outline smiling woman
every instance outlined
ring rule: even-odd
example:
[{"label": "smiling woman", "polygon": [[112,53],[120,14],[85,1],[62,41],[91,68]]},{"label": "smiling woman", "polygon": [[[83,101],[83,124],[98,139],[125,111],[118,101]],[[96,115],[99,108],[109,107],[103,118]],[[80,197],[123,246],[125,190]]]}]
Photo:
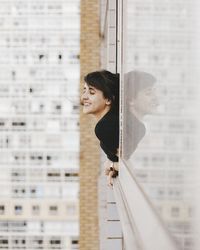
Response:
[{"label": "smiling woman", "polygon": [[83,113],[88,114],[93,114],[98,120],[106,113],[110,110],[110,107],[111,101],[105,98],[104,99],[103,93],[102,91],[95,88],[96,87],[89,86],[85,83],[84,87],[84,91],[82,96],[83,100]]},{"label": "smiling woman", "polygon": [[118,160],[119,136],[119,74],[114,74],[105,70],[88,73],[84,78],[85,82],[82,96],[81,97],[81,103],[83,106],[83,113],[92,115],[96,118],[97,124],[96,122],[95,133],[100,142],[100,146],[107,156],[108,160],[106,164],[106,170],[105,172],[108,177],[108,181],[112,186],[112,177],[116,177],[118,173]]}]

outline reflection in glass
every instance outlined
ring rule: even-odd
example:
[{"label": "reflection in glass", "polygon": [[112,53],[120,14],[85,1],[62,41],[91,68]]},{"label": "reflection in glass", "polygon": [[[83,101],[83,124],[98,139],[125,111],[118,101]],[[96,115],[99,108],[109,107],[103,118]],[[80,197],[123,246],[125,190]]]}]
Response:
[{"label": "reflection in glass", "polygon": [[[196,1],[181,1],[177,0],[165,1],[145,1],[127,0],[127,11],[125,15],[126,21],[124,67],[125,71],[123,85],[124,112],[123,119],[123,157],[128,168],[135,177],[141,188],[147,196],[163,223],[177,243],[178,249],[183,250],[191,250],[195,249],[194,245],[195,237],[193,221],[196,209],[194,193],[197,168],[198,164],[196,157],[197,147],[196,141],[198,135],[197,131],[198,117],[198,81],[199,55],[194,47],[195,34],[198,29],[198,18],[195,11]],[[149,102],[143,99],[143,105],[139,106],[139,96],[143,91],[142,98],[149,98]],[[159,91],[159,107],[156,95]],[[148,93],[147,88],[152,88]]]},{"label": "reflection in glass", "polygon": [[144,116],[153,112],[157,106],[157,98],[155,92],[155,88],[156,78],[152,75],[148,73],[144,72],[136,71],[131,71],[126,73],[124,77],[124,89],[126,96],[124,106],[124,117],[125,115],[124,124],[124,138],[125,142],[123,150],[123,156],[125,160],[129,160],[136,149],[141,140],[145,136],[146,130],[143,120]]}]

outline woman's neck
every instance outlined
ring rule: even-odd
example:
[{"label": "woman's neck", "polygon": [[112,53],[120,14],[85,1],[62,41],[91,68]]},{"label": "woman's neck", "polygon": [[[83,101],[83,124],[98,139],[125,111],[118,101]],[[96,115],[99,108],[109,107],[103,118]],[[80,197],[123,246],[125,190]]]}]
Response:
[{"label": "woman's neck", "polygon": [[106,114],[110,111],[110,106],[106,107],[103,111],[96,114],[94,114],[94,116],[97,122]]}]

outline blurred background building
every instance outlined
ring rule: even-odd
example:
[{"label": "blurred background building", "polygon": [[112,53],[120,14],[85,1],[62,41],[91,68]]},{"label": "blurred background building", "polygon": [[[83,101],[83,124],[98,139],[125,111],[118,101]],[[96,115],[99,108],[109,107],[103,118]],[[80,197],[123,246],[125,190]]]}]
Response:
[{"label": "blurred background building", "polygon": [[0,128],[1,132],[0,139],[0,166],[1,170],[0,179],[0,249],[63,249],[67,250],[78,249],[79,233],[79,203],[78,199],[79,187],[79,82],[80,68],[79,64],[80,10],[80,4],[78,0],[34,1],[13,0],[0,2],[0,99]]},{"label": "blurred background building", "polygon": [[[40,1],[11,0],[0,2],[0,132],[0,249],[20,249],[111,250],[199,250],[199,218],[200,212],[199,195],[198,145],[199,89],[198,85],[199,49],[198,41],[199,19],[199,4],[197,0],[188,1],[170,0],[161,1],[137,0],[50,0]],[[121,105],[120,176],[115,180],[113,190],[107,187],[102,165],[105,158],[99,151],[99,145],[93,133],[94,124],[93,120],[79,112],[79,93],[82,89],[84,74],[100,68],[105,68],[111,71],[120,73],[121,89]],[[127,112],[131,104],[127,102],[128,97],[134,99],[134,95],[126,85],[125,74],[131,71],[148,72],[156,78],[156,94],[159,104],[155,112],[144,117],[145,134],[136,148],[127,157],[128,147],[135,135],[134,124]],[[80,197],[79,194],[79,175],[80,177]]]}]

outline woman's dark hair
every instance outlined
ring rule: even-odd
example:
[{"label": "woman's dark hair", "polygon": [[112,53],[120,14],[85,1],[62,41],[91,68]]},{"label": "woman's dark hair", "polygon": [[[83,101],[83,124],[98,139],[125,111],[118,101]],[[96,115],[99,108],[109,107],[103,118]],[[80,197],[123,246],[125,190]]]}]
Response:
[{"label": "woman's dark hair", "polygon": [[84,81],[85,81],[87,85],[94,87],[97,89],[102,91],[103,92],[103,96],[111,101],[111,110],[115,112],[119,112],[119,74],[114,74],[106,70],[100,70],[102,71],[97,71],[89,73],[84,77]]}]

